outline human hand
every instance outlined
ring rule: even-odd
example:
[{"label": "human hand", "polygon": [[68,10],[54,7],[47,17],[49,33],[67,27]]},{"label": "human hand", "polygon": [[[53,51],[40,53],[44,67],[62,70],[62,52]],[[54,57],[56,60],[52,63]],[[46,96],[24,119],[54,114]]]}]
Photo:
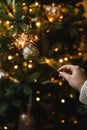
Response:
[{"label": "human hand", "polygon": [[87,78],[83,70],[83,69],[76,65],[64,65],[58,69],[59,75],[59,76],[63,78],[68,82],[70,86],[74,88],[80,92],[80,91],[82,87],[82,86],[87,79]]}]

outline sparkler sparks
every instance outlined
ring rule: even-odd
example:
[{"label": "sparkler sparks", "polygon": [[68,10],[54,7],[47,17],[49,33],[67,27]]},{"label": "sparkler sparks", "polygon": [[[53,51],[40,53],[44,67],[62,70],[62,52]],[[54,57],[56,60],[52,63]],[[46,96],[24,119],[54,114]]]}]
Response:
[{"label": "sparkler sparks", "polygon": [[14,45],[20,50],[24,48],[28,45],[29,45],[29,43],[35,44],[38,40],[38,36],[36,35],[30,35],[32,34],[29,35],[25,33],[22,33],[20,34],[16,36],[15,35]]}]

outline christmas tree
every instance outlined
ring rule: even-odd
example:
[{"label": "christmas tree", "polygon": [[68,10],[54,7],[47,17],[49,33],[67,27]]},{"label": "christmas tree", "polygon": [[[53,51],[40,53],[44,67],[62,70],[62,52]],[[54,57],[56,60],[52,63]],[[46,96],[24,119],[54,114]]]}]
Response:
[{"label": "christmas tree", "polygon": [[[39,130],[51,130],[58,129],[62,130],[68,129],[79,130],[80,128],[84,128],[84,124],[86,124],[87,120],[87,106],[79,102],[79,93],[71,88],[68,83],[59,77],[58,76],[57,69],[61,66],[68,63],[71,64],[79,64],[84,70],[86,74],[87,70],[87,44],[86,46],[87,38],[87,26],[86,11],[84,5],[84,0],[31,0],[0,0],[0,130],[28,130],[29,128],[32,130],[34,129]],[[24,126],[20,128],[20,121]]]}]

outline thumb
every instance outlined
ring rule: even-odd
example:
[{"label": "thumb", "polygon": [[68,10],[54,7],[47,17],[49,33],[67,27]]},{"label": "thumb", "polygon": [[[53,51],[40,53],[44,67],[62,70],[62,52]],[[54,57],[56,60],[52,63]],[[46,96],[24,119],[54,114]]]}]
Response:
[{"label": "thumb", "polygon": [[64,72],[59,72],[59,76],[63,77],[65,80],[69,81],[70,75],[68,73]]}]

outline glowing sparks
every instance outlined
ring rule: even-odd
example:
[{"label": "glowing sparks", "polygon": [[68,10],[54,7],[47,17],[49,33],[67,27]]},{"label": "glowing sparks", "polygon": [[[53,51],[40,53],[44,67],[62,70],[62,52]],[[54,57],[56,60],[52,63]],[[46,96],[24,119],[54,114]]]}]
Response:
[{"label": "glowing sparks", "polygon": [[20,50],[27,46],[30,42],[31,43],[35,44],[38,40],[38,36],[36,35],[30,35],[32,34],[29,35],[25,33],[22,33],[16,36],[14,36],[15,42],[14,40],[14,45]]}]

